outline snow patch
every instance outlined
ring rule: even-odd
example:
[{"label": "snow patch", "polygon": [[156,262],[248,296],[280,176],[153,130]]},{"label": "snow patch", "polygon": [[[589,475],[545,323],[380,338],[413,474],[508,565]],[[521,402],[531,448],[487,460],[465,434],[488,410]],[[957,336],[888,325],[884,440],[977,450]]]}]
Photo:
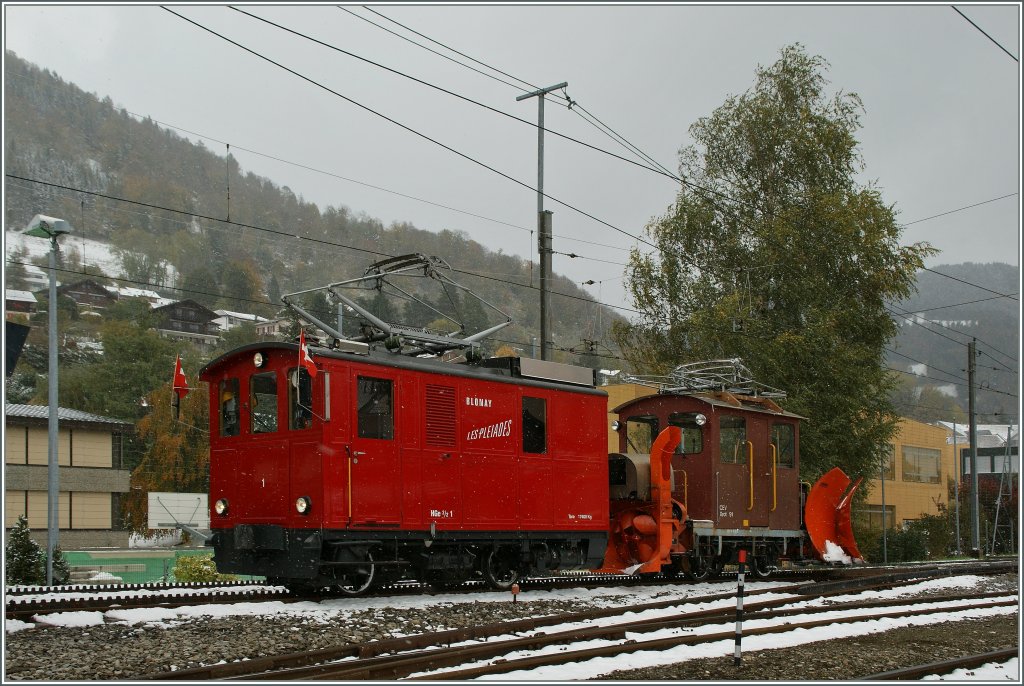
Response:
[{"label": "snow patch", "polygon": [[825,540],[826,550],[822,557],[825,562],[835,562],[847,565],[852,564],[852,558],[844,552],[844,550],[838,545],[829,540]]}]

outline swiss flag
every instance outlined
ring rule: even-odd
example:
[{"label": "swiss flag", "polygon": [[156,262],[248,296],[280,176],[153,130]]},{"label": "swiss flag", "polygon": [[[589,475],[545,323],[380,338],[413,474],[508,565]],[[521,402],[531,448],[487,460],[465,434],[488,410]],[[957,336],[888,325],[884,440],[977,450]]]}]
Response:
[{"label": "swiss flag", "polygon": [[300,331],[299,354],[299,366],[305,368],[311,377],[315,377],[318,371],[311,356],[305,340],[304,331]]},{"label": "swiss flag", "polygon": [[186,378],[181,366],[180,355],[175,358],[176,360],[173,381],[173,389],[179,400],[184,398],[188,393],[190,389],[189,389]]}]

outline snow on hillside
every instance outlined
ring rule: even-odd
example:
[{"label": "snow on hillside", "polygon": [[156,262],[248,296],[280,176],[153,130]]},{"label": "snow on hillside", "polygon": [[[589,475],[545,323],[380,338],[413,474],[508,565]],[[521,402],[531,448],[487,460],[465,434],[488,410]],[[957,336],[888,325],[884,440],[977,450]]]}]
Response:
[{"label": "snow on hillside", "polygon": [[[110,244],[70,234],[60,239],[61,250],[76,262],[97,267],[107,276],[113,278],[121,278],[125,276],[121,261]],[[5,257],[9,259],[23,249],[26,254],[25,262],[29,262],[47,258],[50,247],[49,240],[11,231],[5,231]],[[29,282],[35,287],[43,288],[48,285],[48,278],[45,270],[33,265],[25,266]],[[164,283],[155,285],[173,285],[179,276],[173,266],[166,265]],[[73,274],[62,274],[58,271],[58,283],[71,283],[79,279]]]}]

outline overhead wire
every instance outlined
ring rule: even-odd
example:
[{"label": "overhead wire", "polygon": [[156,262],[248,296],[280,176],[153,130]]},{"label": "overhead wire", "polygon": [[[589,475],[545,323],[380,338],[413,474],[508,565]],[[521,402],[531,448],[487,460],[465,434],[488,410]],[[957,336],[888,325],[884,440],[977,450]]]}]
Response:
[{"label": "overhead wire", "polygon": [[1011,53],[990,35],[982,29],[974,22],[965,15],[955,6],[949,6],[975,28],[984,35],[1012,59],[1016,62],[1019,62],[1019,59]]},{"label": "overhead wire", "polygon": [[[553,91],[550,95],[565,101],[562,105],[582,118],[618,144],[621,145],[644,161],[662,170],[667,175],[681,182],[683,179],[626,139],[566,94],[560,95]],[[503,71],[409,27],[367,6],[362,7],[368,11],[446,49],[470,60],[486,68],[526,85],[533,90],[539,90],[539,87],[525,80]],[[482,72],[472,67],[390,30],[368,19],[346,9],[344,11],[386,31],[431,52],[497,81],[523,92],[527,89]]]},{"label": "overhead wire", "polygon": [[[217,32],[164,6],[162,9],[207,32],[307,82],[352,104],[456,155],[470,162],[488,170],[520,186],[537,193],[538,189],[499,170],[390,117],[280,63]],[[614,225],[547,193],[540,193],[544,197],[637,241],[656,248],[653,244]]]},{"label": "overhead wire", "polygon": [[[227,295],[190,288],[184,288],[124,277],[116,277],[104,275],[102,278],[106,280],[138,286],[144,286],[165,291],[171,291],[188,295],[204,296],[223,299],[236,303],[279,307],[280,303],[273,303],[268,300],[260,300]],[[96,278],[95,274],[85,271],[58,266],[55,270],[60,273]],[[493,337],[488,338],[493,341],[522,347],[531,346],[529,342]],[[5,257],[6,264],[34,267],[32,263]],[[624,359],[618,355],[593,352],[591,356],[620,360]],[[570,348],[554,346],[554,350],[573,353],[577,352]]]},{"label": "overhead wire", "polygon": [[[259,231],[283,237],[309,241],[316,244],[347,249],[377,256],[395,257],[396,256],[379,250],[369,249],[265,227],[201,214],[197,212],[172,208],[83,189],[21,176],[7,172],[5,177],[87,195],[192,217],[196,218]],[[454,272],[516,286],[539,291],[539,287],[495,277],[490,275],[462,269],[453,268]],[[553,295],[590,303],[595,303],[593,299],[562,292],[548,291]],[[613,309],[636,313],[640,311],[631,308],[603,303],[598,303]]]},{"label": "overhead wire", "polygon": [[[303,33],[233,6],[227,6],[232,10],[327,48],[349,56],[408,79],[451,96],[537,129],[538,124],[501,110],[476,100],[398,70],[379,63]],[[681,180],[671,173],[642,164],[549,128],[545,127],[545,132],[570,141],[628,163],[669,178],[677,182]]]}]

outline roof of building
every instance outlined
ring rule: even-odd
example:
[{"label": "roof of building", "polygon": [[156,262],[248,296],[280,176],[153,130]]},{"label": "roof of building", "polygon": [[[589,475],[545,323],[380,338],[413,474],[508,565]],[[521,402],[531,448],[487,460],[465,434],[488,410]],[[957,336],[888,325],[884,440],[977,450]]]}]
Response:
[{"label": "roof of building", "polygon": [[156,300],[161,297],[157,292],[150,290],[131,287],[125,287],[113,286],[106,289],[121,297],[132,298],[144,298],[152,300]]},{"label": "roof of building", "polygon": [[[130,422],[63,407],[58,407],[58,420],[83,424],[122,425],[131,426]],[[13,418],[48,421],[49,417],[49,405],[31,405],[6,403],[5,408],[5,415],[8,419]]]},{"label": "roof of building", "polygon": [[258,323],[268,321],[267,319],[258,315],[254,314],[236,312],[220,309],[214,311],[215,313],[223,317],[229,317],[237,319],[256,322]]},{"label": "roof of building", "polygon": [[9,289],[6,289],[5,298],[8,300],[32,302],[38,302],[35,294],[29,291]]}]

